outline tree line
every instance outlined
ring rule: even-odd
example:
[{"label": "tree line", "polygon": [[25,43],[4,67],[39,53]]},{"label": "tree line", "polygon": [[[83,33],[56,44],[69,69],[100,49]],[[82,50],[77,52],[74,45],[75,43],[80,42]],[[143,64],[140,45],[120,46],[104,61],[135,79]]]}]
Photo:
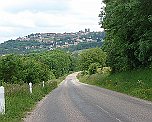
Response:
[{"label": "tree line", "polygon": [[33,83],[38,83],[44,81],[46,81],[52,79],[57,78],[66,74],[70,71],[74,69],[72,69],[73,67],[72,58],[69,54],[62,51],[56,50],[52,51],[49,51],[41,53],[33,53],[26,55],[20,55],[10,54],[5,56],[1,56],[0,59],[0,78],[1,82],[10,83],[19,83],[19,84],[32,82]]},{"label": "tree line", "polygon": [[102,50],[101,48],[93,48],[85,50],[84,50],[80,52],[73,53],[69,53],[59,50],[48,51],[40,53],[32,53],[24,55],[10,54],[5,56],[1,56],[0,59],[0,81],[2,82],[16,84],[20,84],[32,82],[33,83],[40,83],[40,82],[58,78],[64,75],[69,73],[71,71],[86,71],[92,74],[96,73],[97,69],[97,68],[105,66],[106,56],[106,55]]}]

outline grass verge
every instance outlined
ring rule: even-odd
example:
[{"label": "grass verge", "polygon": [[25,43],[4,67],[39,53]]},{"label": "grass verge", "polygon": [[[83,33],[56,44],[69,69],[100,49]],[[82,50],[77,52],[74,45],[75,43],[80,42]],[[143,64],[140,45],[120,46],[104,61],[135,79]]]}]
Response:
[{"label": "grass verge", "polygon": [[65,76],[56,80],[47,82],[46,81],[45,86],[43,89],[42,84],[34,84],[33,87],[33,91],[30,95],[29,88],[28,84],[19,85],[17,84],[5,84],[3,85],[5,89],[5,93],[6,109],[5,115],[0,115],[0,122],[18,122],[23,121],[22,118],[24,118],[27,112],[31,111],[38,101],[39,101],[46,95],[50,92],[57,87],[58,83],[60,83],[65,77]]},{"label": "grass verge", "polygon": [[140,69],[132,71],[117,73],[109,75],[107,74],[102,74],[84,75],[85,76],[79,75],[78,78],[80,81],[81,82],[86,83],[91,85],[95,85],[101,87],[116,91],[130,95],[136,97],[147,100],[152,101],[152,69],[150,68],[148,69]]}]

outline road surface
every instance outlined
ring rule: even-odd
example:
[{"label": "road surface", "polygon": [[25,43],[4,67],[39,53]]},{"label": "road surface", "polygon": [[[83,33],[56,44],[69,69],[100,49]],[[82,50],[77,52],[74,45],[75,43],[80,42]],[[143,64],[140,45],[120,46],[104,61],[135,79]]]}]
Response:
[{"label": "road surface", "polygon": [[76,78],[77,73],[74,73],[70,75],[60,84],[60,86],[50,93],[45,99],[41,101],[33,112],[24,119],[25,122],[152,122],[152,103],[150,102],[131,97],[120,93],[93,86],[87,85],[84,84],[79,82]]}]

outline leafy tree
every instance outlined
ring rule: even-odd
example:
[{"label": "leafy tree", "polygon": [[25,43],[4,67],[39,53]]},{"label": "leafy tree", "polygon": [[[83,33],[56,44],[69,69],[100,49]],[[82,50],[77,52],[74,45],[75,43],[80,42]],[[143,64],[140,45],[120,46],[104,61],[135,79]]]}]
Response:
[{"label": "leafy tree", "polygon": [[81,70],[88,70],[90,65],[93,63],[98,63],[99,64],[101,68],[105,65],[106,58],[106,54],[101,50],[103,49],[97,48],[90,48],[92,49],[88,49],[81,52],[79,56],[79,65]]},{"label": "leafy tree", "polygon": [[57,78],[67,73],[71,70],[74,70],[74,63],[74,58],[70,56],[70,54],[57,50],[53,50],[55,51],[49,51],[41,53],[34,53],[27,55],[17,55],[11,54],[13,55],[8,55],[0,57],[0,80],[9,83],[27,83],[31,82],[34,83],[38,83],[43,81],[47,81],[56,77]]},{"label": "leafy tree", "polygon": [[151,19],[152,13],[152,1],[150,0],[104,0],[105,4],[106,2],[106,7],[102,9],[100,16],[102,22],[101,23],[104,28],[105,28],[106,32],[106,39],[104,43],[104,48],[103,48],[107,53],[107,64],[114,69],[112,70],[115,71],[119,71],[131,69],[148,66],[152,61],[152,52],[151,54],[152,48],[152,23]]},{"label": "leafy tree", "polygon": [[54,75],[50,70],[48,66],[31,58],[24,57],[17,55],[6,55],[8,56],[1,57],[0,64],[0,80],[3,80],[4,82],[13,83],[27,83],[29,82],[36,83],[49,80],[50,79],[54,77]]},{"label": "leafy tree", "polygon": [[3,80],[5,81],[3,82],[7,82],[14,83],[14,79],[16,79],[16,76],[21,68],[20,66],[21,64],[20,58],[19,60],[18,56],[14,55],[8,55],[4,57],[1,57],[0,64],[0,79]]},{"label": "leafy tree", "polygon": [[28,83],[30,82],[35,83],[36,83],[49,80],[49,79],[53,78],[54,75],[51,72],[48,66],[40,62],[36,61],[32,59],[25,59],[24,63],[24,67],[23,71],[25,76],[24,77],[24,81]]},{"label": "leafy tree", "polygon": [[70,57],[71,59],[70,54],[64,52],[59,50],[52,50],[54,51],[50,51],[40,54],[41,55],[37,55],[37,57],[35,59],[49,66],[49,69],[52,71],[56,78],[57,78],[69,72],[70,70],[71,62],[72,64]]}]

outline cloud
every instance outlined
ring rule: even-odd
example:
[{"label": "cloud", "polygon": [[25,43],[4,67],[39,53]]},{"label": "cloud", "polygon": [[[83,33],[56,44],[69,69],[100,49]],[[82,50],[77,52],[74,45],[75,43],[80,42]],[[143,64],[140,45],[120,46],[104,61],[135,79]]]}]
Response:
[{"label": "cloud", "polygon": [[23,11],[28,11],[26,10],[33,12],[37,12],[42,11],[40,12],[44,11],[44,12],[52,10],[51,11],[53,12],[58,11],[62,12],[62,10],[68,10],[69,7],[68,2],[70,0],[12,0],[14,1],[10,0],[5,0],[5,2],[2,2],[1,7],[4,10],[11,13],[17,13]]},{"label": "cloud", "polygon": [[84,30],[84,28],[92,28],[90,29],[96,31],[100,30],[100,26],[98,25],[99,19],[98,14],[99,16],[101,5],[101,1],[87,0],[3,0],[5,1],[0,0],[1,1],[0,8],[0,42],[6,41],[6,39],[11,38],[9,39],[21,36],[26,36],[27,34],[39,32],[75,32],[80,30]]}]

